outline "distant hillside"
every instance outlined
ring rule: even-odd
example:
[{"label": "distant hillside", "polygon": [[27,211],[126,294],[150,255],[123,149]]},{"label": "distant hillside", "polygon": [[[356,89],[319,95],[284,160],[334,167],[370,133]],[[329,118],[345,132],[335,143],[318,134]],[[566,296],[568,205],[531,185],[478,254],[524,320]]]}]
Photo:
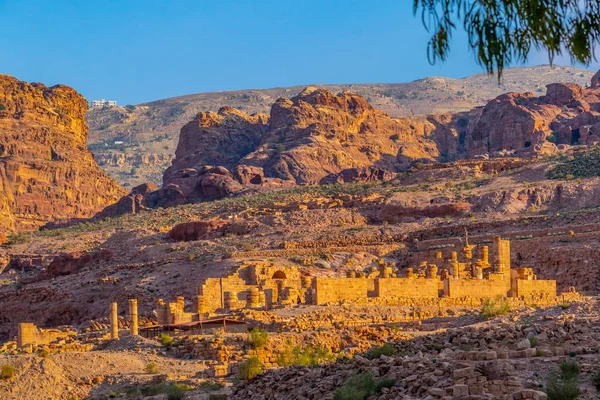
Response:
[{"label": "distant hillside", "polygon": [[[99,165],[126,188],[149,180],[160,184],[163,171],[169,166],[177,144],[180,129],[200,111],[215,111],[224,106],[231,106],[247,113],[268,112],[272,103],[278,98],[296,96],[305,86],[296,87],[204,93],[182,96],[131,106],[92,110],[87,113],[86,119],[90,129],[89,148],[95,154]],[[311,85],[337,92],[348,90],[364,97],[375,107],[394,117],[464,111],[478,105],[484,105],[490,99],[507,92],[523,92],[530,91],[537,95],[544,94],[546,84],[557,82],[573,82],[586,87],[595,71],[571,67],[553,66],[541,66],[509,69],[504,72],[504,77],[500,85],[495,78],[480,74],[460,79],[430,77],[412,82],[392,84]]]}]

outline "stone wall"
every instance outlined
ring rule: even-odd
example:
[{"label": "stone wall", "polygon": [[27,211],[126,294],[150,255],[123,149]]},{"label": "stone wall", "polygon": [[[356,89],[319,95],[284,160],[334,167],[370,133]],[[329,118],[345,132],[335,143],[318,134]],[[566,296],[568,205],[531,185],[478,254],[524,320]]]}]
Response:
[{"label": "stone wall", "polygon": [[18,329],[17,346],[19,348],[23,348],[28,346],[47,345],[57,340],[62,339],[74,334],[76,332],[67,332],[59,330],[41,330],[33,323],[19,323]]},{"label": "stone wall", "polygon": [[375,281],[375,296],[382,299],[389,298],[438,298],[438,279],[420,279],[398,278],[377,278]]},{"label": "stone wall", "polygon": [[515,280],[513,286],[513,297],[529,297],[537,295],[543,295],[556,296],[556,281],[552,280]]},{"label": "stone wall", "polygon": [[371,293],[374,294],[375,288],[375,280],[364,278],[336,278],[316,277],[313,281],[313,288],[314,294],[313,303],[318,305],[342,301],[356,301],[364,299]]},{"label": "stone wall", "polygon": [[474,279],[470,280],[460,279],[447,279],[444,283],[444,295],[453,298],[467,297],[482,298],[492,298],[498,296],[507,297],[510,287],[499,280],[484,280]]}]

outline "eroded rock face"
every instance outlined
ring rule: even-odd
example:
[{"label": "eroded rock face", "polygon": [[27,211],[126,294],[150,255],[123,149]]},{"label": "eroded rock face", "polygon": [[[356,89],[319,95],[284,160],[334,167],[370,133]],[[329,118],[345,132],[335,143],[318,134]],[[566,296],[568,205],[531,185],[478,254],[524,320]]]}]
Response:
[{"label": "eroded rock face", "polygon": [[183,223],[176,225],[170,230],[168,234],[171,239],[178,241],[194,241],[207,238],[211,234],[215,234],[219,232],[223,233],[223,228],[231,224],[227,221],[218,219],[213,219],[206,221],[198,221]]},{"label": "eroded rock face", "polygon": [[352,168],[343,170],[336,174],[331,174],[321,179],[320,184],[348,183],[353,182],[370,182],[391,180],[397,175],[390,171],[375,167],[366,167],[364,168]]},{"label": "eroded rock face", "polygon": [[556,83],[547,85],[547,95],[536,98],[532,93],[506,93],[489,102],[467,136],[467,156],[506,151],[517,151],[522,157],[557,151],[547,143],[551,139],[556,145],[592,144],[597,141],[594,128],[600,121],[600,88],[598,84],[598,73],[592,80],[590,88],[586,89],[574,83]]},{"label": "eroded rock face", "polygon": [[96,219],[116,217],[117,216],[125,214],[136,214],[143,210],[149,208],[147,195],[159,189],[158,186],[150,182],[148,182],[132,189],[132,190],[128,195],[124,196],[115,203],[107,207],[95,216]]},{"label": "eroded rock face", "polygon": [[38,83],[29,84],[6,75],[0,75],[0,231],[20,231],[33,230],[54,219],[88,217],[118,200],[126,191],[97,167],[93,155],[86,149],[87,131],[84,116],[87,110],[87,100],[70,87],[60,85],[48,87]]},{"label": "eroded rock face", "polygon": [[272,106],[268,130],[258,148],[240,160],[239,164],[250,165],[263,168],[265,176],[288,180],[301,184],[313,184],[330,174],[336,174],[344,169],[374,167],[390,170],[396,169],[396,156],[402,143],[414,143],[417,147],[428,140],[424,138],[424,130],[434,128],[425,118],[414,122],[407,118],[395,119],[382,112],[375,109],[363,98],[347,91],[336,95],[324,89],[307,88],[297,96],[290,99],[280,99]]}]

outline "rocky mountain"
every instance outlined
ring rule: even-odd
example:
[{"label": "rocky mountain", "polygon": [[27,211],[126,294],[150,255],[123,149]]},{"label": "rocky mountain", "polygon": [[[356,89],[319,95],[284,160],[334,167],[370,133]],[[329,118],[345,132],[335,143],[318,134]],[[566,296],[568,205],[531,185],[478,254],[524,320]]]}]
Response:
[{"label": "rocky mountain", "polygon": [[310,87],[291,99],[281,98],[273,104],[270,115],[261,114],[249,115],[227,106],[215,113],[209,112],[200,113],[182,129],[175,159],[164,174],[162,188],[152,192],[144,189],[143,200],[130,201],[140,196],[140,189],[136,187],[125,202],[122,211],[135,213],[139,206],[163,207],[216,199],[243,192],[271,190],[275,188],[322,183],[392,179],[394,172],[404,171],[419,163],[431,164],[475,157],[481,158],[515,156],[528,157],[546,153],[554,153],[571,145],[589,145],[600,142],[600,87],[597,83],[600,71],[587,89],[573,83],[549,83],[545,96],[536,97],[531,93],[508,93],[488,102],[485,107],[456,114],[393,118],[371,106],[364,98],[347,91],[336,95],[327,90]]},{"label": "rocky mountain", "polygon": [[86,148],[88,131],[84,117],[87,110],[87,100],[71,88],[60,85],[50,87],[37,83],[28,84],[6,75],[0,75],[0,232],[6,232],[32,230],[54,219],[81,217],[87,217],[119,199],[124,193],[124,189],[98,167],[93,156]]},{"label": "rocky mountain", "polygon": [[[195,94],[122,107],[89,110],[86,117],[90,129],[89,148],[95,154],[99,165],[128,189],[149,180],[159,185],[164,170],[169,167],[177,146],[180,130],[200,112],[216,112],[226,105],[248,114],[267,113],[278,98],[290,98],[297,95],[304,87],[294,87]],[[507,69],[501,83],[485,74],[479,74],[460,79],[431,77],[407,83],[385,84],[312,85],[336,93],[348,90],[365,98],[373,107],[386,113],[392,117],[405,117],[415,115],[438,114],[467,111],[473,107],[485,105],[487,101],[507,92],[532,92],[538,95],[545,94],[545,85],[557,82],[570,82],[585,86],[593,75],[592,71],[568,67],[537,66]]]}]

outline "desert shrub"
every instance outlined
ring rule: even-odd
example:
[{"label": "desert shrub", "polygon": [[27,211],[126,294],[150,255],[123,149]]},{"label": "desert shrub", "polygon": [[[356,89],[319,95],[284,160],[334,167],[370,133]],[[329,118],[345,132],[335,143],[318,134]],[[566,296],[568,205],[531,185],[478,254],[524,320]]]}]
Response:
[{"label": "desert shrub", "polygon": [[171,383],[173,384],[168,384],[152,385],[143,387],[139,390],[143,396],[154,396],[160,394],[166,394],[168,399],[169,400],[180,400],[184,398],[185,392],[192,389],[189,385],[181,383]]},{"label": "desert shrub", "polygon": [[248,380],[254,377],[263,373],[263,367],[260,361],[257,357],[251,357],[239,364],[239,372],[242,379]]},{"label": "desert shrub", "polygon": [[210,394],[208,399],[211,400],[227,400],[228,396],[225,394]]},{"label": "desert shrub", "polygon": [[394,349],[394,348],[391,344],[387,343],[380,346],[371,348],[368,352],[367,355],[368,357],[373,359],[375,358],[379,358],[383,355],[388,356],[388,357],[393,355],[395,350]]},{"label": "desert shrub", "polygon": [[44,348],[39,351],[38,354],[40,357],[47,358],[50,354],[49,350]]},{"label": "desert shrub", "polygon": [[15,370],[14,366],[10,364],[6,364],[2,366],[0,371],[0,375],[2,379],[10,379],[14,376]]},{"label": "desert shrub", "polygon": [[560,304],[561,309],[565,310],[569,308],[571,304],[568,302],[564,302]]},{"label": "desert shrub", "polygon": [[574,400],[578,398],[580,394],[579,383],[578,379],[565,379],[560,377],[560,374],[555,373],[551,373],[547,380],[546,389],[546,393],[548,396],[548,400]]},{"label": "desert shrub", "polygon": [[558,133],[554,131],[553,130],[546,138],[546,140],[552,143],[557,144],[558,144]]},{"label": "desert shrub", "polygon": [[501,296],[498,296],[494,299],[489,299],[485,300],[482,309],[481,313],[484,318],[489,319],[494,317],[508,314],[510,310],[510,305],[507,299]]},{"label": "desert shrub", "polygon": [[400,138],[399,134],[392,134],[389,138],[394,141],[398,141]]},{"label": "desert shrub", "polygon": [[389,388],[395,385],[397,381],[393,378],[383,378],[381,379],[376,381],[375,386],[375,393],[380,394],[383,388]]},{"label": "desert shrub", "polygon": [[593,381],[594,385],[599,392],[600,390],[600,370],[599,370],[594,374]]},{"label": "desert shrub", "polygon": [[2,103],[0,103],[0,111],[4,111],[6,108],[4,104]]},{"label": "desert shrub", "polygon": [[366,372],[361,374],[353,376],[347,380],[343,387],[340,388],[335,391],[334,400],[365,400],[375,391],[375,382],[371,373]]},{"label": "desert shrub", "polygon": [[326,362],[330,362],[334,361],[336,357],[328,349],[321,347],[314,348],[310,346],[303,348],[299,346],[293,346],[289,345],[286,350],[278,355],[277,362],[279,366],[301,365],[306,366],[315,366]]},{"label": "desert shrub", "polygon": [[262,329],[254,328],[249,332],[248,337],[248,342],[253,349],[264,349],[268,341],[268,332]]},{"label": "desert shrub", "polygon": [[570,180],[582,177],[587,177],[600,176],[600,146],[596,145],[588,151],[577,153],[570,157],[561,157],[558,164],[548,171],[547,175],[551,179],[563,179]]},{"label": "desert shrub", "polygon": [[200,389],[207,391],[216,391],[221,389],[225,386],[221,383],[212,381],[206,381],[201,383],[198,387]]},{"label": "desert shrub", "polygon": [[151,362],[147,364],[144,369],[146,373],[151,374],[157,374],[159,373],[159,369],[157,364],[155,362]]},{"label": "desert shrub", "polygon": [[161,336],[160,341],[162,345],[168,347],[172,345],[173,343],[173,339],[170,335],[163,333]]},{"label": "desert shrub", "polygon": [[536,347],[538,345],[539,341],[540,340],[536,337],[538,336],[531,336],[528,338],[530,343],[531,347]]},{"label": "desert shrub", "polygon": [[556,370],[551,372],[547,378],[546,391],[549,400],[574,400],[578,398],[580,394],[579,383],[580,366],[575,360],[570,360],[568,361],[562,362]]},{"label": "desert shrub", "polygon": [[382,389],[387,387],[388,388],[396,384],[396,380],[392,378],[384,378],[376,381],[370,372],[365,372],[349,378],[343,386],[335,391],[334,400],[365,400],[373,394],[380,394]]},{"label": "desert shrub", "polygon": [[561,373],[561,374],[564,379],[573,379],[578,377],[579,376],[581,367],[580,366],[576,361],[573,361],[569,360],[571,361],[566,361],[561,363],[559,366]]}]

